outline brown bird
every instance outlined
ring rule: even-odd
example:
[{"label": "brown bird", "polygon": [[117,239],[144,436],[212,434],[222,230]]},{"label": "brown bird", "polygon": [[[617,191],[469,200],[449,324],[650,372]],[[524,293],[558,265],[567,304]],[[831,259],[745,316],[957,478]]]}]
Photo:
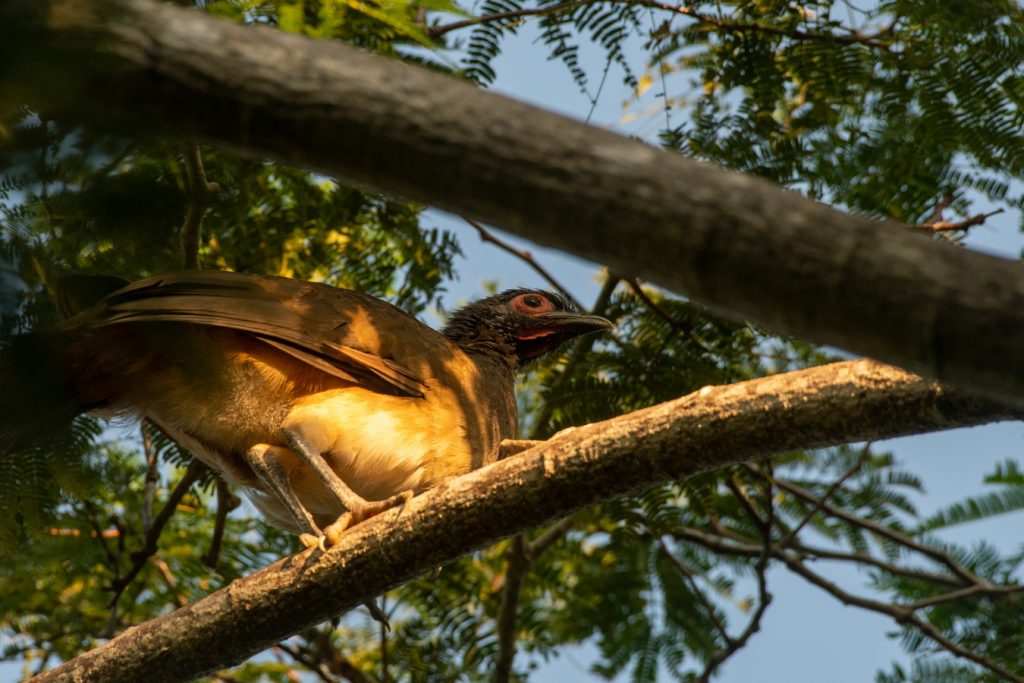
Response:
[{"label": "brown bird", "polygon": [[[456,310],[440,334],[388,303],[363,293],[289,279],[222,272],[189,271],[156,276],[125,286],[122,280],[78,276],[69,282],[61,305],[70,315],[55,332],[25,338],[6,351],[0,378],[29,373],[40,396],[64,419],[88,411],[145,418],[230,481],[248,489],[256,506],[272,524],[300,534],[307,545],[332,543],[345,528],[453,477],[497,460],[501,441],[517,434],[514,376],[524,365],[580,335],[612,327],[604,318],[579,314],[563,297],[545,291],[510,290]],[[0,442],[13,443],[32,430],[40,401],[22,401],[19,424],[0,426]]]}]

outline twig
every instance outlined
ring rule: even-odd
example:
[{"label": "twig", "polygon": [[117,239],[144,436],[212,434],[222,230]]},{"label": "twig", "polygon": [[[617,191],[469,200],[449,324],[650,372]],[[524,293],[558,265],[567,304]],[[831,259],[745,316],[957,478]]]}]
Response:
[{"label": "twig", "polygon": [[[375,609],[371,608],[371,613],[379,624],[380,640],[381,674],[381,679],[382,683],[389,683],[389,659],[388,646],[388,632],[390,628],[389,622],[384,611],[385,603],[385,599],[382,595],[381,602],[381,606],[377,614],[373,614]],[[366,604],[376,606],[375,601],[371,600]]]},{"label": "twig", "polygon": [[572,528],[573,522],[573,518],[569,516],[553,524],[526,545],[526,557],[532,562],[534,561],[556,542],[565,536],[566,533]]},{"label": "twig", "polygon": [[172,593],[175,601],[179,607],[184,606],[188,604],[188,599],[183,595],[177,592],[177,587],[178,583],[173,574],[168,564],[158,556],[154,555],[149,558],[149,562],[158,570],[165,584]]},{"label": "twig", "polygon": [[291,646],[284,642],[280,642],[275,645],[275,648],[287,654],[295,661],[303,665],[316,675],[324,683],[336,683],[335,679],[325,670],[326,667],[305,649]]},{"label": "twig", "polygon": [[1005,595],[1024,591],[1024,585],[992,586],[976,585],[971,586],[939,595],[921,599],[907,605],[908,609],[917,610],[970,597],[983,597]]},{"label": "twig", "polygon": [[352,662],[341,654],[331,641],[329,632],[311,628],[311,633],[304,633],[303,636],[313,645],[317,659],[325,663],[329,672],[353,683],[376,683],[377,679],[355,667]]},{"label": "twig", "polygon": [[761,517],[745,489],[740,486],[734,472],[733,476],[726,478],[725,484],[741,503],[747,513],[759,528],[763,528],[766,522]]},{"label": "twig", "polygon": [[807,568],[803,563],[786,553],[779,550],[777,555],[793,571],[834,596],[844,604],[855,606],[889,616],[902,625],[911,625],[953,655],[973,662],[985,668],[1006,680],[1018,683],[1024,683],[1024,677],[1018,675],[977,652],[963,647],[948,638],[932,624],[915,613],[912,606],[893,605],[872,600],[848,593],[836,584]]},{"label": "twig", "polygon": [[960,221],[952,221],[936,220],[928,223],[920,224],[906,224],[905,227],[911,230],[933,234],[945,232],[965,231],[972,227],[984,224],[988,218],[1005,212],[1003,208],[999,208],[990,212],[977,214]]},{"label": "twig", "polygon": [[869,452],[870,442],[863,447],[857,462],[844,473],[841,477],[834,481],[821,497],[805,515],[798,524],[777,543],[782,547],[787,547],[797,536],[803,528],[822,508],[824,504],[839,488],[862,468],[867,459]]},{"label": "twig", "polygon": [[497,237],[483,225],[469,218],[463,217],[466,222],[477,230],[482,241],[491,243],[510,254],[514,255],[525,262],[571,303],[578,308],[582,308],[579,303],[564,286],[553,277],[533,256],[529,251],[519,249]]},{"label": "twig", "polygon": [[727,645],[732,643],[732,639],[728,632],[726,625],[722,622],[714,604],[700,588],[693,574],[680,559],[675,556],[666,546],[663,539],[659,537],[657,541],[659,546],[659,551],[669,560],[690,586],[691,590],[701,603],[712,622]]},{"label": "twig", "polygon": [[793,29],[785,29],[748,22],[740,22],[701,13],[685,5],[674,5],[654,0],[585,0],[562,3],[545,7],[523,9],[480,16],[427,28],[428,35],[435,39],[452,31],[480,24],[497,22],[531,16],[544,16],[567,12],[582,6],[600,3],[607,4],[633,4],[687,16],[701,23],[732,32],[758,32],[785,37],[800,41],[814,41],[847,44],[859,44],[891,52],[892,46],[880,40],[891,33],[895,26],[891,25],[873,34],[865,34],[856,30],[841,34],[810,32]]},{"label": "twig", "polygon": [[[812,503],[820,503],[820,508],[832,516],[843,520],[916,551],[946,566],[965,583],[992,586],[989,582],[972,572],[943,551],[923,544],[907,535],[875,522],[857,516],[816,497],[804,489],[786,480],[775,478],[774,483],[780,488]],[[749,468],[756,472],[755,468]]]},{"label": "twig", "polygon": [[698,683],[708,683],[715,672],[727,660],[745,646],[752,636],[759,631],[763,617],[773,598],[767,587],[767,573],[768,561],[772,554],[772,531],[775,524],[775,514],[771,480],[766,485],[767,489],[764,496],[766,513],[764,518],[755,512],[752,502],[747,501],[750,505],[747,510],[761,531],[762,545],[755,568],[758,586],[758,605],[742,633],[736,639],[726,637],[726,647],[711,654],[706,662],[704,671],[697,679]]},{"label": "twig", "polygon": [[201,557],[202,562],[212,569],[216,568],[219,558],[228,513],[238,507],[241,503],[240,499],[231,492],[227,483],[219,477],[216,479],[217,497],[217,511],[209,551]]},{"label": "twig", "polygon": [[152,523],[152,510],[157,486],[159,482],[158,460],[148,428],[148,421],[144,419],[140,424],[140,430],[142,438],[146,464],[146,473],[144,487],[143,503],[141,512],[144,533],[148,533]]},{"label": "twig", "polygon": [[584,5],[592,4],[599,0],[576,0],[546,7],[538,8],[528,8],[485,15],[456,21],[444,24],[428,27],[426,31],[428,36],[432,38],[438,38],[452,31],[476,25],[532,16],[541,16],[555,14],[571,10]]},{"label": "twig", "polygon": [[115,608],[122,595],[127,587],[141,571],[150,557],[157,552],[157,540],[179,504],[194,482],[198,480],[205,467],[198,461],[193,461],[172,492],[164,506],[154,520],[152,525],[146,533],[142,549],[132,554],[133,565],[123,577],[116,578],[112,583],[111,588],[114,593],[111,604]]},{"label": "twig", "polygon": [[506,556],[506,569],[501,603],[497,623],[499,650],[492,679],[493,683],[506,683],[510,680],[513,662],[516,651],[516,622],[518,602],[524,577],[530,562],[527,552],[527,541],[525,535],[520,534],[513,538]]},{"label": "twig", "polygon": [[180,232],[183,267],[187,269],[195,269],[199,267],[198,254],[203,216],[206,210],[215,200],[221,188],[218,184],[207,181],[199,146],[192,142],[186,142],[184,157],[188,183],[186,216]]},{"label": "twig", "polygon": [[692,327],[675,318],[654,301],[643,289],[638,279],[634,278],[626,278],[626,282],[637,297],[651,310],[675,329],[682,332],[700,349],[706,353],[713,353],[693,331]]}]

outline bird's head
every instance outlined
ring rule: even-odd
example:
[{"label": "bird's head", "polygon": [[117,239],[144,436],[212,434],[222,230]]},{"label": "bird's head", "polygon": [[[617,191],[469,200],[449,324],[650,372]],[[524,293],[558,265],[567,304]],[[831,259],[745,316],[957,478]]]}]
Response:
[{"label": "bird's head", "polygon": [[467,352],[497,353],[514,362],[517,368],[554,350],[566,342],[585,334],[607,330],[613,327],[609,321],[601,317],[582,314],[562,296],[542,290],[514,289],[474,302],[454,312],[443,330],[444,335]]}]

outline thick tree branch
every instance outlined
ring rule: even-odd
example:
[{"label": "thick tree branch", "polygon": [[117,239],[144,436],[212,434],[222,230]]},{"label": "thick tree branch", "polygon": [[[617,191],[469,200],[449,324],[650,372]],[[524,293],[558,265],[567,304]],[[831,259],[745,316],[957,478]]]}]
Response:
[{"label": "thick tree branch", "polygon": [[455,80],[346,47],[260,27],[246,27],[148,0],[8,0],[0,5],[0,57],[9,76],[0,86],[8,100],[31,100],[51,113],[122,133],[172,133],[259,158],[268,157],[329,173],[443,208],[605,264],[621,274],[643,277],[715,308],[778,332],[896,363],[926,375],[1020,402],[1024,395],[1024,265],[929,240],[886,223],[835,211],[755,178],[735,174],[485,92]]},{"label": "thick tree branch", "polygon": [[720,387],[707,387],[685,397],[600,423],[585,426],[524,453],[450,481],[348,531],[330,551],[316,558],[307,552],[280,561],[172,614],[147,622],[37,678],[37,682],[66,680],[103,682],[188,680],[244,659],[298,631],[356,607],[369,598],[477,548],[613,496],[727,465],[786,451],[895,436],[1019,417],[1019,409],[968,396],[898,369],[868,361],[851,361]]}]

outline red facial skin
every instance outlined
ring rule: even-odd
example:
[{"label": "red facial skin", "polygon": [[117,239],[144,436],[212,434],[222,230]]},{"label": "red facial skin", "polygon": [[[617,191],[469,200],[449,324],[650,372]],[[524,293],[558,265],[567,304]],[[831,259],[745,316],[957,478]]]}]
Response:
[{"label": "red facial skin", "polygon": [[[526,293],[516,297],[509,303],[516,309],[528,315],[532,316],[549,312],[554,311],[555,307],[551,301],[542,295],[533,293]],[[531,332],[523,332],[517,335],[520,340],[526,340],[539,338],[553,334],[553,330],[549,330],[541,328]]]}]

